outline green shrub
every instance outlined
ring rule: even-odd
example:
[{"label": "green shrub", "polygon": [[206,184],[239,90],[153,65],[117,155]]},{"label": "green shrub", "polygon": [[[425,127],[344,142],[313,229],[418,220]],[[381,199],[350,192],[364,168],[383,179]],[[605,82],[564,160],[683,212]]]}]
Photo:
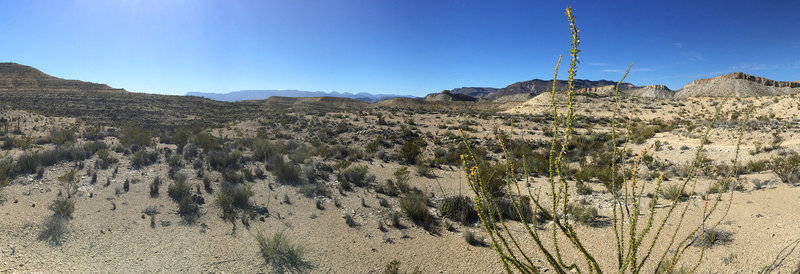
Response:
[{"label": "green shrub", "polygon": [[252,146],[253,154],[253,159],[257,161],[265,161],[273,156],[273,155],[280,154],[282,149],[278,146],[266,140],[260,139],[254,141]]},{"label": "green shrub", "polygon": [[96,167],[103,169],[107,169],[109,167],[113,164],[117,163],[118,161],[117,159],[110,155],[110,151],[107,149],[102,149],[97,151],[98,160],[96,162]]},{"label": "green shrub", "polygon": [[270,264],[276,272],[305,272],[311,269],[312,265],[305,259],[307,252],[307,248],[302,245],[294,243],[282,232],[275,233],[268,237],[259,231],[255,236],[258,243],[261,255],[266,264]]},{"label": "green shrub", "polygon": [[376,179],[375,175],[368,174],[368,167],[361,165],[359,166],[352,166],[337,174],[337,178],[342,185],[345,190],[350,190],[352,187],[344,187],[347,186],[366,187],[374,184]]},{"label": "green shrub", "polygon": [[233,205],[234,201],[234,197],[228,192],[221,191],[217,193],[216,205],[221,209],[223,214],[222,218],[229,221],[233,222],[235,218],[235,210]]},{"label": "green shrub", "polygon": [[469,224],[477,220],[478,216],[476,212],[471,198],[464,196],[451,196],[443,199],[439,205],[439,212],[444,216],[465,225]]},{"label": "green shrub", "polygon": [[681,188],[681,184],[671,184],[673,185],[668,185],[662,188],[659,192],[660,197],[666,200],[671,201],[678,199],[681,201],[688,199],[689,195],[684,192]]},{"label": "green shrub", "polygon": [[572,219],[584,224],[592,224],[598,215],[598,212],[596,208],[590,205],[586,205],[580,204],[572,203],[567,205],[567,212],[571,217]]},{"label": "green shrub", "polygon": [[175,179],[173,183],[168,186],[168,195],[173,201],[178,202],[191,197],[191,186],[188,182],[186,176],[180,173]]},{"label": "green shrub", "polygon": [[207,159],[209,166],[215,170],[222,171],[227,169],[238,170],[240,167],[243,155],[241,151],[236,150],[226,153],[225,151],[216,149],[208,152]]},{"label": "green shrub", "polygon": [[800,183],[800,155],[795,154],[781,157],[776,157],[771,161],[770,165],[774,173],[780,178],[782,182],[795,185]]},{"label": "green shrub", "polygon": [[73,143],[76,139],[75,132],[76,131],[72,128],[63,127],[61,128],[52,129],[48,138],[49,141],[55,144],[60,145],[69,143]]},{"label": "green shrub", "polygon": [[152,134],[150,131],[144,129],[132,127],[126,127],[120,132],[119,141],[123,146],[131,151],[137,151],[149,146],[153,145]]},{"label": "green shrub", "polygon": [[221,147],[216,137],[204,132],[202,132],[195,135],[191,138],[191,142],[202,148],[204,152],[208,152]]},{"label": "green shrub", "polygon": [[285,184],[294,185],[302,183],[301,174],[301,168],[295,164],[286,162],[283,159],[283,157],[274,157],[271,163],[272,168],[271,172],[278,182]]},{"label": "green shrub", "polygon": [[53,202],[50,206],[50,210],[53,211],[53,215],[63,217],[68,219],[72,218],[72,215],[75,210],[74,201],[70,199],[58,199],[53,201]]},{"label": "green shrub", "polygon": [[411,140],[405,142],[400,148],[398,154],[401,159],[403,164],[412,165],[416,164],[420,155],[422,154],[422,148],[426,145],[425,141],[421,138],[418,137]]},{"label": "green shrub", "polygon": [[151,165],[157,162],[159,154],[157,152],[153,151],[138,150],[130,156],[130,162],[132,167],[138,169],[147,166]]},{"label": "green shrub", "polygon": [[404,213],[415,223],[431,233],[435,232],[434,216],[431,214],[427,204],[429,200],[423,194],[415,192],[409,192],[399,199],[399,204]]}]

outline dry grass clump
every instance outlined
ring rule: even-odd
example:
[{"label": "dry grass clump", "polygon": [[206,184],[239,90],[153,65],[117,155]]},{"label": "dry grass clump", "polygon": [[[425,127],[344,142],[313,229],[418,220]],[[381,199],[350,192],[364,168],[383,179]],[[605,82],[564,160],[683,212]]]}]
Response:
[{"label": "dry grass clump", "polygon": [[274,271],[279,273],[286,272],[305,272],[310,270],[313,266],[305,258],[308,251],[306,247],[300,244],[294,243],[282,232],[276,232],[269,236],[265,235],[260,231],[254,236],[260,249],[260,253],[266,264],[271,265]]}]

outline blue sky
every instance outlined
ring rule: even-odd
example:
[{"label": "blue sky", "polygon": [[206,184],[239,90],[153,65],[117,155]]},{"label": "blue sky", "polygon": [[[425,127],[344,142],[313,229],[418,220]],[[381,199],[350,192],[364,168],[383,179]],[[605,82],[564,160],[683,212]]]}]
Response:
[{"label": "blue sky", "polygon": [[800,1],[483,1],[281,0],[244,1],[130,0],[104,1],[77,0],[73,1],[0,1],[0,61],[30,65],[57,77],[104,83],[131,91],[182,95],[189,91],[220,92],[250,89],[290,89],[323,91],[388,93],[420,95],[463,86],[503,87],[514,82],[537,78],[550,79],[557,55],[569,53],[569,29],[563,12],[567,4],[572,4],[582,33],[582,55],[578,78],[618,80],[629,62],[635,66],[627,81],[638,85],[663,84],[677,90],[691,80],[739,71],[778,80],[800,81]]}]

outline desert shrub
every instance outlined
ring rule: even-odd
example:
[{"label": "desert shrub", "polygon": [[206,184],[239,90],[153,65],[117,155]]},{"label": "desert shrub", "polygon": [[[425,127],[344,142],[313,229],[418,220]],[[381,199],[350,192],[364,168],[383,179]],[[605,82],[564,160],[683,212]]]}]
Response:
[{"label": "desert shrub", "polygon": [[139,169],[143,167],[151,165],[157,162],[159,156],[158,152],[154,151],[138,150],[135,153],[131,154],[130,159],[131,166],[134,168]]},{"label": "desert shrub", "polygon": [[39,165],[39,160],[38,155],[30,153],[24,153],[18,157],[17,162],[17,171],[22,174],[29,174],[34,173]]},{"label": "desert shrub", "polygon": [[75,168],[71,169],[61,176],[57,178],[61,186],[67,195],[68,198],[71,198],[74,193],[78,191],[79,181],[75,176],[77,171]]},{"label": "desert shrub", "polygon": [[422,153],[422,148],[426,145],[425,141],[421,138],[418,137],[411,140],[405,142],[400,148],[398,154],[401,159],[403,164],[413,165],[417,163],[419,157]]},{"label": "desert shrub", "polygon": [[671,201],[678,199],[684,202],[690,196],[684,192],[680,184],[671,184],[673,185],[668,185],[659,190],[659,196],[666,200]]},{"label": "desert shrub", "polygon": [[361,165],[359,166],[352,166],[348,168],[337,174],[337,178],[342,185],[347,190],[351,189],[344,185],[350,185],[358,187],[366,187],[374,184],[376,179],[375,175],[369,174],[366,166]]},{"label": "desert shrub", "polygon": [[74,200],[70,199],[58,199],[53,201],[49,208],[53,211],[53,215],[69,219],[71,219],[73,213],[75,210]]},{"label": "desert shrub", "polygon": [[234,197],[229,193],[221,191],[217,193],[216,205],[221,209],[223,214],[222,218],[229,221],[233,222],[235,217],[235,209],[233,205],[234,201]]},{"label": "desert shrub", "polygon": [[190,198],[191,194],[191,186],[188,182],[186,175],[182,174],[178,174],[172,184],[168,185],[168,195],[173,201],[178,202],[186,198]]},{"label": "desert shrub", "polygon": [[223,184],[220,190],[220,195],[224,194],[230,196],[233,200],[232,205],[236,208],[244,210],[249,210],[252,206],[250,199],[254,194],[250,187],[246,185],[240,184]]},{"label": "desert shrub", "polygon": [[62,146],[51,150],[45,150],[37,153],[36,156],[38,158],[39,164],[46,167],[54,165],[62,161],[81,161],[86,159],[90,157],[90,153],[82,149],[74,147],[66,147]]},{"label": "desert shrub", "polygon": [[223,181],[227,183],[234,184],[240,184],[244,183],[245,177],[240,173],[233,170],[227,169],[221,172],[221,173]]},{"label": "desert shrub", "polygon": [[314,184],[327,181],[330,177],[333,170],[330,166],[320,161],[316,160],[304,165],[301,170],[302,175],[302,179],[307,183]]},{"label": "desert shrub", "polygon": [[439,205],[439,211],[442,215],[455,221],[457,221],[465,225],[473,222],[478,219],[477,212],[476,212],[471,198],[464,196],[451,196],[443,199]]},{"label": "desert shrub", "polygon": [[89,154],[94,154],[101,150],[109,148],[108,147],[108,146],[105,142],[99,141],[94,141],[85,143],[81,146],[82,150],[83,150]]},{"label": "desert shrub", "polygon": [[148,130],[132,127],[123,128],[119,135],[119,141],[123,146],[131,151],[137,151],[150,146],[153,144],[152,133]]},{"label": "desert shrub", "polygon": [[208,152],[221,147],[216,137],[215,137],[208,133],[202,132],[196,134],[191,138],[190,142],[194,143],[199,147],[203,149],[204,152]]},{"label": "desert shrub", "polygon": [[110,155],[110,151],[107,149],[102,149],[97,151],[97,153],[96,153],[98,157],[96,163],[96,167],[103,169],[107,169],[108,168],[113,164],[117,163],[118,161],[117,159]]},{"label": "desert shrub", "polygon": [[774,173],[780,178],[782,182],[795,185],[800,183],[800,155],[795,154],[793,155],[773,158],[770,165]]},{"label": "desert shrub", "polygon": [[434,216],[431,214],[427,204],[429,200],[423,194],[415,192],[409,192],[399,199],[399,203],[400,207],[406,215],[410,219],[416,224],[430,232],[435,230]]},{"label": "desert shrub", "polygon": [[301,168],[295,164],[289,163],[284,161],[282,157],[274,157],[271,161],[272,168],[271,172],[278,182],[285,184],[293,185],[302,183],[301,174]]},{"label": "desert shrub", "polygon": [[208,153],[207,158],[208,163],[210,167],[218,171],[222,171],[227,169],[238,170],[241,164],[242,158],[243,155],[241,151],[235,150],[228,153],[222,150],[213,150]]},{"label": "desert shrub", "polygon": [[275,155],[280,154],[282,150],[279,146],[274,144],[268,140],[258,139],[253,142],[252,150],[253,152],[253,159],[257,161],[265,161]]},{"label": "desert shrub", "polygon": [[183,166],[182,157],[178,155],[173,155],[168,158],[167,162],[170,168],[179,168]]},{"label": "desert shrub", "polygon": [[70,143],[72,143],[76,140],[75,129],[66,127],[56,128],[51,130],[49,137],[48,135],[48,140],[53,143],[59,145]]},{"label": "desert shrub", "polygon": [[576,190],[578,195],[590,195],[592,194],[592,190],[591,186],[590,186],[582,181],[583,180],[578,180],[576,183]]},{"label": "desert shrub", "polygon": [[178,203],[178,213],[180,217],[181,215],[182,221],[186,224],[191,224],[195,223],[200,216],[199,209],[199,204],[193,199],[189,197],[183,197]]},{"label": "desert shrub", "polygon": [[39,240],[45,241],[52,245],[56,246],[61,244],[63,242],[68,231],[68,218],[62,216],[55,215],[51,216],[48,216],[43,223],[43,227],[38,236]]},{"label": "desert shrub", "polygon": [[595,219],[598,215],[598,212],[596,208],[590,205],[585,205],[578,203],[572,203],[567,205],[567,212],[572,219],[581,223],[585,224],[589,224],[593,223]]},{"label": "desert shrub", "polygon": [[311,153],[308,147],[304,146],[301,145],[301,146],[297,148],[290,154],[288,156],[291,161],[295,163],[304,163],[305,161],[306,160],[311,158]]},{"label": "desert shrub", "polygon": [[388,179],[383,183],[378,183],[374,188],[377,193],[381,193],[390,196],[394,197],[399,196],[400,192],[398,188],[392,179]]},{"label": "desert shrub", "polygon": [[282,232],[275,233],[268,237],[259,231],[255,236],[259,246],[260,253],[266,264],[270,264],[275,271],[280,273],[285,272],[305,272],[311,269],[312,265],[305,259],[307,252],[307,248],[302,245],[294,243]]},{"label": "desert shrub", "polygon": [[659,127],[657,126],[638,126],[631,129],[631,141],[637,144],[642,144],[647,140],[653,137],[658,131]]},{"label": "desert shrub", "polygon": [[150,195],[151,198],[158,198],[159,196],[159,191],[162,181],[161,177],[158,176],[154,178],[153,182],[149,185]]},{"label": "desert shrub", "polygon": [[745,174],[756,173],[768,170],[770,165],[770,161],[768,160],[755,160],[757,161],[749,160],[746,165],[741,169],[739,174]]},{"label": "desert shrub", "polygon": [[330,189],[326,186],[322,184],[308,184],[300,187],[297,191],[306,197],[310,198],[319,197],[330,197],[331,193]]}]

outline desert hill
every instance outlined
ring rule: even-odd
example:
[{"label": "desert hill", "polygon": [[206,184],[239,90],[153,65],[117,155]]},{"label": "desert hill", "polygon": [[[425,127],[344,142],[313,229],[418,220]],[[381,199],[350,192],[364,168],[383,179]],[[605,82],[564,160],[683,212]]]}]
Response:
[{"label": "desert hill", "polygon": [[675,96],[675,92],[670,89],[664,85],[650,85],[646,86],[627,90],[624,95],[630,96],[650,98],[659,98],[657,99],[671,98]]},{"label": "desert hill", "polygon": [[[481,99],[493,100],[505,96],[526,93],[535,96],[543,92],[550,91],[553,86],[553,80],[549,80],[533,79],[533,80],[517,82],[500,89],[486,88],[463,88],[453,89],[451,93],[466,95]],[[576,90],[611,86],[615,86],[617,82],[606,80],[595,81],[591,80],[576,79],[575,84]],[[566,89],[567,81],[563,80],[556,80],[556,90],[562,90]],[[622,91],[636,87],[629,83],[624,83],[619,86]]]},{"label": "desert hill", "polygon": [[463,101],[474,101],[478,100],[474,97],[462,94],[453,93],[449,90],[444,90],[439,93],[435,93],[429,94],[425,97],[425,101],[430,102],[442,102]]},{"label": "desert hill", "polygon": [[726,95],[729,91],[733,91],[733,96],[738,97],[773,96],[800,93],[800,83],[796,82],[781,81],[777,81],[756,76],[745,74],[741,72],[736,72],[707,79],[698,79],[686,85],[675,93],[675,97],[721,97]]},{"label": "desert hill", "polygon": [[53,92],[76,91],[105,92],[125,92],[125,89],[120,89],[112,88],[107,85],[81,81],[63,79],[51,76],[40,71],[32,67],[13,63],[0,63],[0,92],[7,91],[40,91]]}]

